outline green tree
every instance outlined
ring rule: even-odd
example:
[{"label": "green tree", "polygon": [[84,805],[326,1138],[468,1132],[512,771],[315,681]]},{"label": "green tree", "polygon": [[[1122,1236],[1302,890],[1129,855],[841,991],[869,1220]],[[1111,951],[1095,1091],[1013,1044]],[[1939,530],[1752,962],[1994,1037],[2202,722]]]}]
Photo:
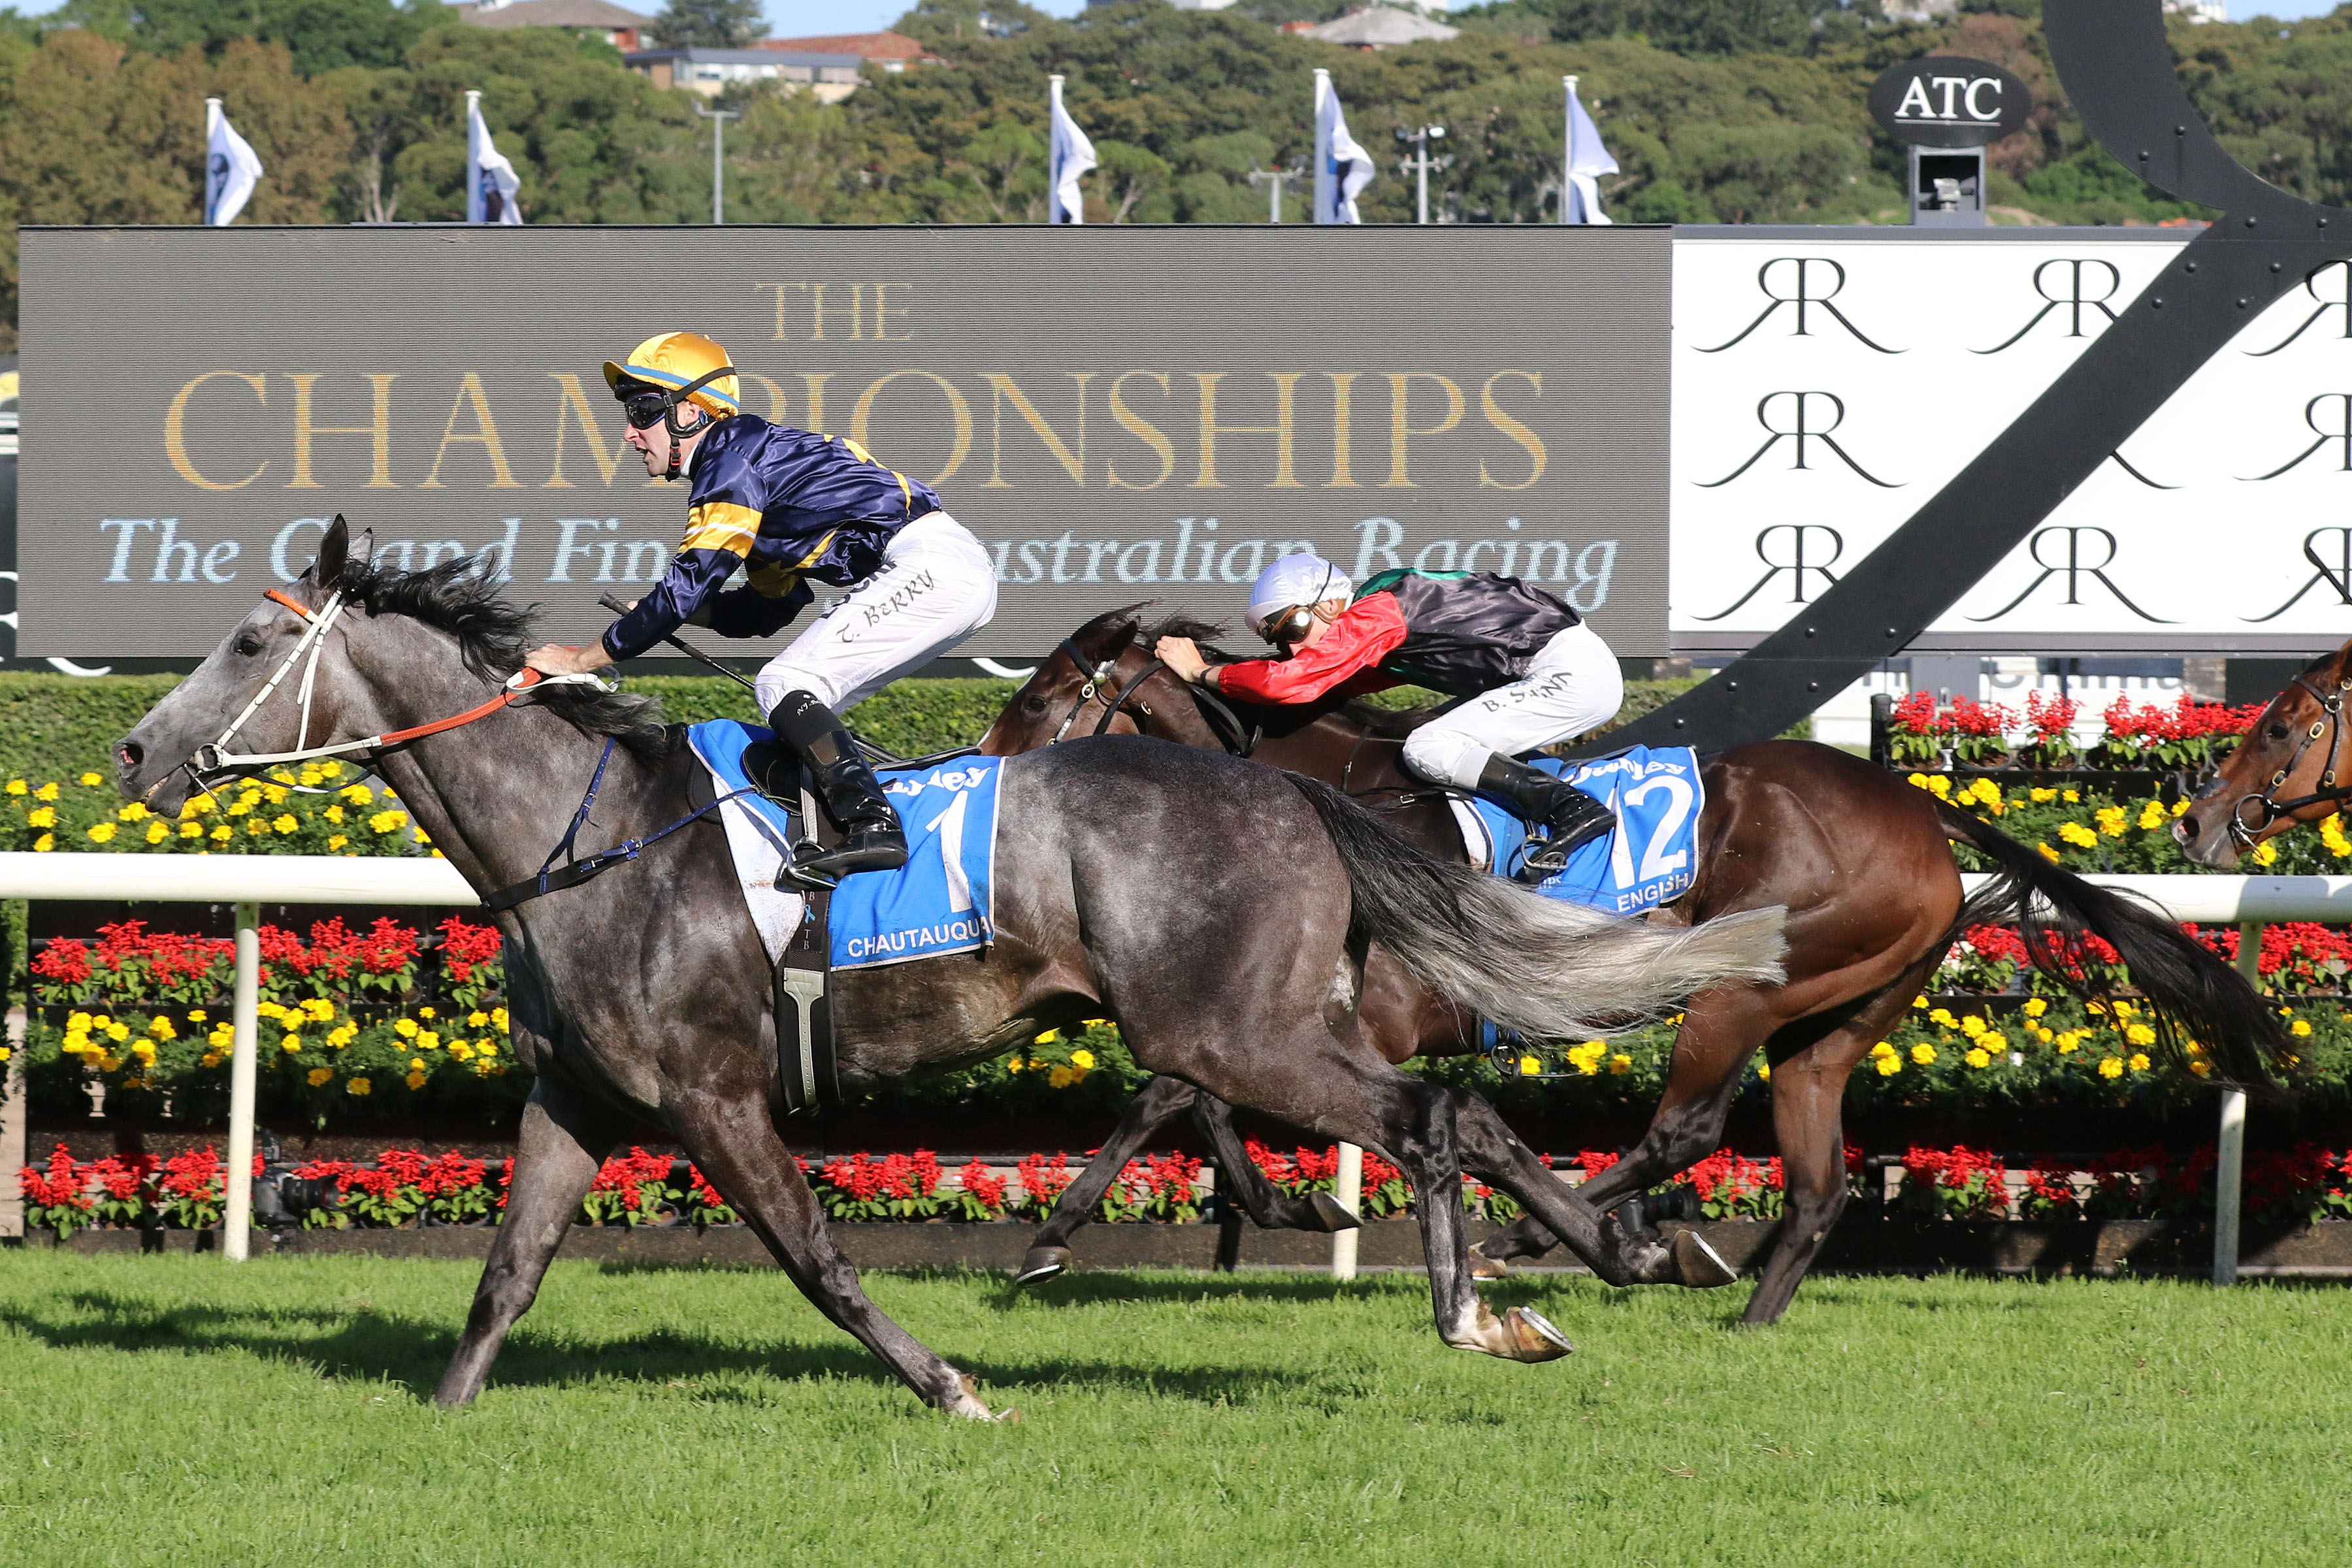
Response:
[{"label": "green tree", "polygon": [[193,47],[215,56],[233,40],[250,38],[287,45],[297,74],[306,77],[343,67],[392,68],[432,26],[454,20],[454,12],[434,0],[395,5],[389,0],[69,0],[56,14],[57,20],[148,52],[176,54]]},{"label": "green tree", "polygon": [[652,21],[652,36],[667,47],[679,47],[744,48],[761,38],[766,28],[762,0],[668,0],[665,7]]},{"label": "green tree", "polygon": [[1113,224],[1127,222],[1131,215],[1138,215],[1138,221],[1167,221],[1172,215],[1169,193],[1172,164],[1148,149],[1113,139],[1097,142],[1103,204]]}]

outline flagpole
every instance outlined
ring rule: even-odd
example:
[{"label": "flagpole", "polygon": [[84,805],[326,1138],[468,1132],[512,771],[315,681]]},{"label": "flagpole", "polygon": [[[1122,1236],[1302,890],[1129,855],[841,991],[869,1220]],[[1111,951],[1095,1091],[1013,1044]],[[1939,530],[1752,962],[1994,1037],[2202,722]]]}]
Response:
[{"label": "flagpole", "polygon": [[476,153],[472,128],[479,110],[479,103],[482,94],[479,89],[467,89],[465,94],[467,108],[466,119],[467,147],[466,170],[467,188],[466,220],[469,224],[485,223],[487,216],[486,204],[481,188],[481,170]]},{"label": "flagpole", "polygon": [[223,100],[217,97],[205,99],[205,154],[203,164],[205,172],[205,196],[202,212],[203,225],[211,226],[217,195],[212,170],[210,150],[220,121],[224,114]]},{"label": "flagpole", "polygon": [[1575,75],[1564,75],[1562,79],[1564,89],[1565,126],[1564,158],[1559,202],[1559,223],[1570,223],[1571,182],[1576,162],[1574,104],[1580,78]]},{"label": "flagpole", "polygon": [[1048,168],[1047,218],[1049,225],[1068,221],[1061,216],[1060,196],[1064,154],[1061,138],[1055,133],[1059,120],[1064,114],[1063,93],[1066,78],[1061,74],[1049,74]]},{"label": "flagpole", "polygon": [[1325,106],[1333,90],[1328,68],[1317,68],[1313,73],[1313,155],[1315,159],[1310,223],[1322,224],[1333,205],[1330,195],[1336,177],[1329,147],[1325,136]]},{"label": "flagpole", "polygon": [[694,109],[697,115],[712,121],[714,124],[712,220],[713,226],[723,226],[723,131],[726,121],[741,117],[741,111],[707,110],[698,105]]}]

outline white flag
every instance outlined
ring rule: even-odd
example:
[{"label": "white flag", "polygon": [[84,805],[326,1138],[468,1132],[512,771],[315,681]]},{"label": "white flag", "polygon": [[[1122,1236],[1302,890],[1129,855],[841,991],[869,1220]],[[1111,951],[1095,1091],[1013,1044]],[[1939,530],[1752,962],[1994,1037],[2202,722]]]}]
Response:
[{"label": "white flag", "polygon": [[1318,224],[1360,224],[1355,199],[1376,172],[1372,159],[1351,135],[1345,121],[1343,110],[1331,85],[1328,69],[1315,69],[1315,150],[1314,222]]},{"label": "white flag", "polygon": [[467,91],[467,223],[520,225],[521,220],[514,199],[519,189],[520,179],[509,160],[497,151],[480,110],[480,92]]},{"label": "white flag", "polygon": [[1078,182],[1082,174],[1097,167],[1097,154],[1089,139],[1066,112],[1063,101],[1064,76],[1049,76],[1050,119],[1048,222],[1054,224],[1083,224],[1083,202]]},{"label": "white flag", "polygon": [[1597,179],[1600,174],[1619,173],[1619,165],[1601,142],[1593,121],[1580,101],[1577,88],[1578,77],[1563,77],[1566,98],[1567,121],[1562,200],[1564,223],[1608,225],[1613,221],[1601,211]]},{"label": "white flag", "polygon": [[250,145],[236,132],[227,120],[218,99],[206,99],[207,142],[205,224],[215,226],[227,226],[244,209],[264,168]]}]

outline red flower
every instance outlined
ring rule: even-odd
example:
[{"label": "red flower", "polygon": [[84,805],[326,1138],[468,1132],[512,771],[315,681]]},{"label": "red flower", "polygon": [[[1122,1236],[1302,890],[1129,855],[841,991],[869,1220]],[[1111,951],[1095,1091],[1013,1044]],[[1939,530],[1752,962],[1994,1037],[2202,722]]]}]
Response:
[{"label": "red flower", "polygon": [[443,963],[452,979],[461,983],[471,981],[475,967],[497,958],[501,949],[501,937],[496,927],[471,925],[453,915],[439,923],[443,938]]}]

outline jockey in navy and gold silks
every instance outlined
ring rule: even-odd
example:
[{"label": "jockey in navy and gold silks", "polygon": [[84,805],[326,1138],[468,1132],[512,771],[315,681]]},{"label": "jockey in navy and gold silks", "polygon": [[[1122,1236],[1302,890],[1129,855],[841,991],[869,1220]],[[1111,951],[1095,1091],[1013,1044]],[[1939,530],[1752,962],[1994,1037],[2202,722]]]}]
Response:
[{"label": "jockey in navy and gold silks", "polygon": [[[807,580],[846,588],[876,575],[889,541],[904,525],[941,508],[929,486],[882,466],[855,442],[771,424],[754,416],[737,414],[705,437],[692,461],[687,533],[663,580],[603,635],[614,659],[635,658],[698,616],[720,636],[772,637],[814,599]],[[719,589],[740,566],[748,568],[746,584],[727,592]]]},{"label": "jockey in navy and gold silks", "polygon": [[[905,864],[903,827],[837,713],[961,643],[989,622],[995,606],[995,570],[984,548],[943,509],[930,487],[889,468],[851,440],[784,426],[740,411],[739,377],[724,348],[704,335],[681,331],[658,334],[602,368],[626,416],[625,444],[641,455],[649,476],[689,480],[687,532],[662,579],[588,648],[540,647],[526,655],[527,665],[550,675],[597,668],[642,654],[689,621],[731,637],[771,637],[813,603],[812,582],[848,590],[761,671],[755,685],[772,730],[798,762],[780,761],[764,787],[789,797],[804,770],[842,841],[800,867],[821,879]],[[740,568],[743,584],[725,586]]]}]

